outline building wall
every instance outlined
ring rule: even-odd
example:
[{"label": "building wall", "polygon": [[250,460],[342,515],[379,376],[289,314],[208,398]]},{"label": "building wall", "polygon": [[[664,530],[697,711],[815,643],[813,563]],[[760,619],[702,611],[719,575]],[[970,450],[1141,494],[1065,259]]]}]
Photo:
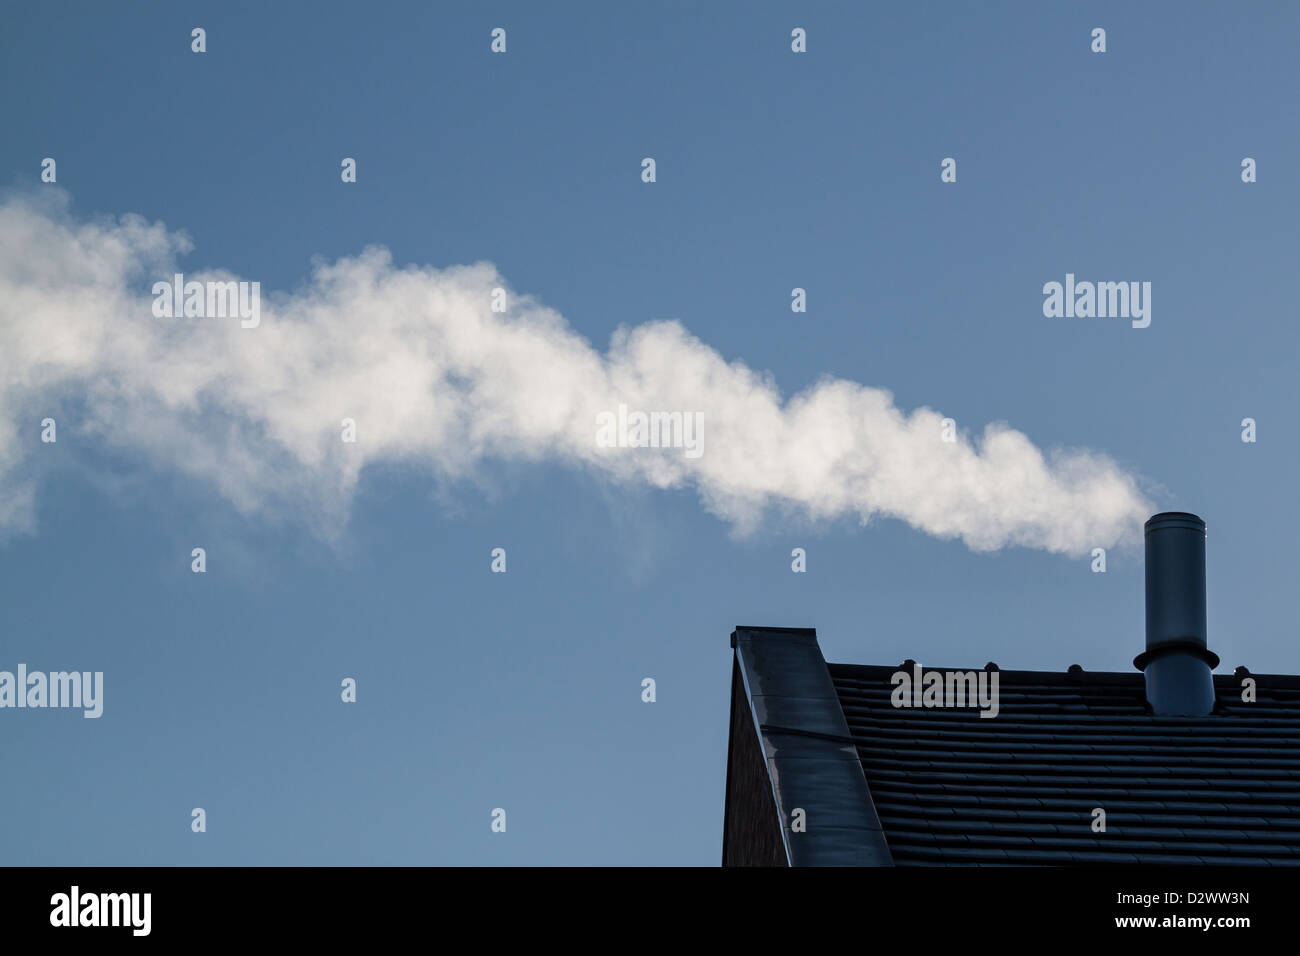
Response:
[{"label": "building wall", "polygon": [[723,858],[723,866],[788,866],[779,820],[765,761],[738,668],[733,662]]}]

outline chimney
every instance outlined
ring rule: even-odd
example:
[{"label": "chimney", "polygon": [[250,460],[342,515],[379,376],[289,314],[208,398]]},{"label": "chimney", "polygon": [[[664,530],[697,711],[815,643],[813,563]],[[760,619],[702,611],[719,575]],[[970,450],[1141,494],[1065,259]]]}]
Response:
[{"label": "chimney", "polygon": [[1220,663],[1217,655],[1208,650],[1206,628],[1206,592],[1205,523],[1197,515],[1181,512],[1167,512],[1153,515],[1145,524],[1146,650],[1135,658],[1134,665],[1144,672],[1147,699],[1155,716],[1205,716],[1212,712],[1216,701],[1211,670]]}]

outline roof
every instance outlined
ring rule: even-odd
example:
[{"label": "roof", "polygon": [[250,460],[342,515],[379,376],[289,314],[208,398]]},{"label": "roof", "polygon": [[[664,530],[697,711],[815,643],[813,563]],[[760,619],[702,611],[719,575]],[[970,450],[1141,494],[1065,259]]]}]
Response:
[{"label": "roof", "polygon": [[[1300,677],[1286,675],[1215,675],[1216,710],[1207,718],[1155,717],[1148,710],[1142,673],[999,671],[999,712],[992,720],[971,709],[895,707],[890,703],[900,665],[872,666],[825,663],[812,629],[736,628],[724,866],[756,863],[738,835],[753,827],[731,785],[744,755],[772,794],[758,814],[773,814],[769,827],[779,829],[785,857],[768,857],[779,866],[854,861],[879,865],[1300,864]],[[821,775],[833,755],[847,756],[860,775],[849,784],[842,764],[834,781]],[[1242,702],[1242,676],[1256,680],[1256,701]],[[1104,809],[1106,832],[1093,832],[1094,809]],[[794,808],[804,809],[805,831],[792,829]],[[761,742],[766,766],[754,766]]]}]

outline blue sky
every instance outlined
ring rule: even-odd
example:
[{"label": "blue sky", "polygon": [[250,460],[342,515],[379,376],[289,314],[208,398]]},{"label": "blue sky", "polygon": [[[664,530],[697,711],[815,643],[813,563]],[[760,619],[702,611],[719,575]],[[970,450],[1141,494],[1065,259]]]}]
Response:
[{"label": "blue sky", "polygon": [[[1136,477],[1155,510],[1193,510],[1208,521],[1210,645],[1230,668],[1300,673],[1292,583],[1297,575],[1295,274],[1297,7],[1279,4],[864,5],[726,4],[192,4],[73,4],[5,10],[0,36],[0,181],[7,196],[66,189],[76,220],[136,213],[192,237],[186,270],[224,268],[275,293],[305,289],[313,266],[383,244],[399,266],[489,262],[603,353],[617,329],[673,318],[724,358],[768,374],[786,397],[831,376],[891,390],[900,409],[929,406],[974,433],[1004,421],[1042,449],[1089,448]],[[1111,550],[1105,575],[1083,557],[1018,546],[980,552],[895,519],[816,519],[775,507],[745,536],[686,487],[661,491],[561,459],[494,456],[464,480],[438,481],[407,461],[365,468],[342,533],[327,541],[290,504],[243,513],[210,482],[78,429],[79,395],[61,393],[58,443],[39,444],[39,416],[20,421],[25,467],[37,480],[33,529],[0,537],[0,669],[104,671],[104,717],[85,721],[74,711],[0,710],[5,776],[0,862],[16,864],[717,864],[720,859],[732,626],[815,626],[830,661],[1128,670],[1143,641],[1141,548]],[[1044,318],[1042,285],[1065,277],[1152,282],[1152,322]],[[57,158],[57,188],[38,181],[45,156]],[[508,53],[489,53],[490,30],[507,29]],[[489,572],[492,548],[508,549],[508,573]],[[343,156],[357,158],[358,182],[339,182]],[[208,572],[190,573],[192,547],[207,548]],[[339,701],[342,677],[357,679],[357,704]],[[791,548],[807,549],[808,573],[791,573]],[[957,159],[958,182],[940,183],[940,160]],[[808,312],[790,312],[791,288],[807,289]],[[793,27],[808,30],[808,53],[790,52]],[[1258,183],[1240,181],[1242,157],[1258,161]],[[207,29],[207,53],[190,52],[192,27]],[[507,833],[489,831],[492,808],[507,809]],[[207,833],[190,832],[192,807],[207,810]],[[1107,53],[1088,50],[1095,26],[1107,29]],[[657,159],[657,182],[641,182],[642,157]],[[1258,442],[1241,442],[1242,418],[1258,421]],[[658,682],[654,705],[639,698],[645,676]]]}]

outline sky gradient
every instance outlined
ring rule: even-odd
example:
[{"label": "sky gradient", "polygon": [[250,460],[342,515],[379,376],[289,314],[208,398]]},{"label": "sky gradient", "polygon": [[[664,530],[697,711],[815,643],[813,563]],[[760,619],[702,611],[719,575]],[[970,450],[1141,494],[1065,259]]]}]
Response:
[{"label": "sky gradient", "polygon": [[[1299,8],[1277,4],[901,5],[814,4],[494,5],[70,4],[0,14],[0,180],[5,198],[65,189],[76,221],[134,213],[191,237],[186,270],[226,269],[273,294],[309,289],[313,266],[384,245],[398,267],[489,263],[603,354],[619,328],[672,318],[720,356],[765,374],[786,398],[830,376],[889,390],[902,411],[927,406],[973,433],[1003,421],[1043,449],[1090,449],[1136,477],[1153,510],[1192,510],[1208,521],[1209,643],[1227,669],[1300,674],[1292,584],[1297,575],[1295,266]],[[1141,548],[1111,550],[1104,575],[1086,557],[1020,547],[981,552],[894,519],[821,518],[774,507],[745,535],[687,488],[660,490],[561,459],[493,457],[459,481],[401,462],[366,466],[339,534],[326,538],[291,500],[245,515],[211,483],[78,429],[87,396],[60,394],[59,442],[42,446],[38,414],[19,433],[37,482],[34,529],[0,537],[0,669],[104,671],[104,717],[85,721],[77,711],[0,710],[2,864],[717,864],[720,860],[732,626],[815,626],[828,660],[928,666],[1127,670],[1144,643]],[[1042,286],[1070,274],[1094,281],[1151,281],[1153,322],[1044,318]],[[58,159],[57,188],[39,182],[45,156]],[[343,156],[357,158],[358,182],[339,182]],[[357,679],[357,704],[339,701],[340,679]],[[191,27],[207,29],[207,53],[190,52]],[[940,183],[942,158],[957,158],[958,182]],[[808,53],[790,52],[793,27],[808,30]],[[488,51],[495,26],[508,30],[508,52]],[[791,288],[807,289],[808,312],[791,313]],[[509,553],[507,574],[489,572],[494,547]],[[492,808],[508,810],[507,833],[490,832]],[[1241,182],[1242,157],[1258,161],[1258,183]],[[207,833],[190,832],[191,808],[207,810]],[[194,546],[207,549],[207,573],[189,571]],[[1107,53],[1088,50],[1095,26],[1107,29]],[[793,547],[806,548],[808,573],[791,573]],[[642,157],[657,159],[657,182],[641,182]],[[1242,418],[1257,420],[1258,442],[1241,442]],[[641,702],[641,678],[657,681],[657,702]]]}]

